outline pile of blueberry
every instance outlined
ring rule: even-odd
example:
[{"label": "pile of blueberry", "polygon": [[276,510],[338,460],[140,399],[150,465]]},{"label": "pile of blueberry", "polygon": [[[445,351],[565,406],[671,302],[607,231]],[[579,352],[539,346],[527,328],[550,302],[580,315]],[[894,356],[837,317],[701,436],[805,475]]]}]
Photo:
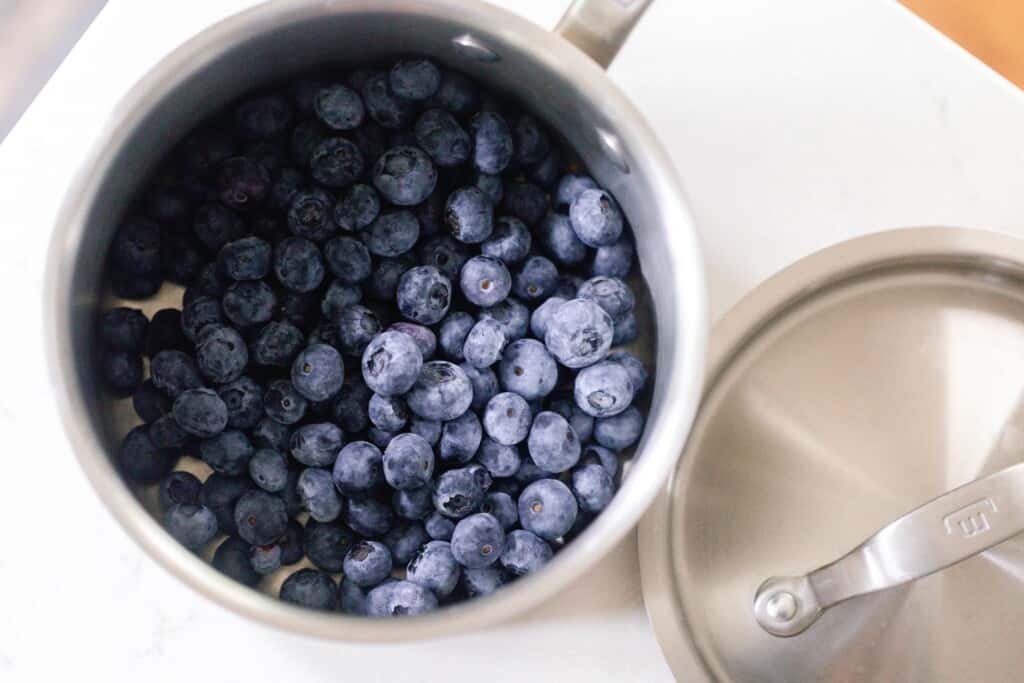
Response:
[{"label": "pile of blueberry", "polygon": [[[158,484],[164,526],[187,548],[201,553],[222,534],[211,561],[222,572],[251,587],[286,566],[280,598],[307,607],[374,616],[424,613],[446,603],[492,592],[514,578],[535,572],[609,504],[616,488],[620,453],[639,440],[645,419],[634,403],[648,383],[648,370],[632,354],[611,349],[636,338],[635,295],[623,281],[633,266],[635,248],[616,200],[585,174],[540,124],[462,76],[423,59],[405,59],[387,69],[312,76],[244,98],[191,133],[167,160],[116,233],[109,255],[109,282],[121,299],[152,298],[166,281],[185,286],[181,309],[160,309],[150,320],[138,309],[117,307],[98,317],[99,374],[114,395],[131,398],[142,423],[125,436],[116,459],[125,477],[141,485]],[[178,467],[183,455],[199,458],[212,472],[204,481]]]}]

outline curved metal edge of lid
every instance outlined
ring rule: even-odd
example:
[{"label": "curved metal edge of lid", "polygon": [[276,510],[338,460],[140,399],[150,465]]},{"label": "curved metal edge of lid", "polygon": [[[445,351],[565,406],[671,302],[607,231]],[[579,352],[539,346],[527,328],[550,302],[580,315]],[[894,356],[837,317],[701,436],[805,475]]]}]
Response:
[{"label": "curved metal edge of lid", "polygon": [[[954,258],[962,262],[976,260],[998,269],[1000,264],[1008,268],[1024,264],[1024,240],[1010,235],[978,229],[942,227],[909,227],[866,235],[832,245],[805,257],[763,282],[725,314],[714,326],[708,351],[707,379],[701,401],[710,394],[739,351],[789,308],[807,299],[827,286],[873,270],[921,260]],[[680,478],[689,478],[694,458],[687,456],[706,414],[700,409],[688,442],[672,475],[638,527],[638,543],[643,595],[647,613],[663,654],[675,676],[692,675],[695,662],[709,680],[732,681],[693,626],[685,598],[678,585],[687,583],[686,577],[678,577],[672,565],[672,541],[669,535],[684,522],[682,511],[675,511],[670,493]]]}]

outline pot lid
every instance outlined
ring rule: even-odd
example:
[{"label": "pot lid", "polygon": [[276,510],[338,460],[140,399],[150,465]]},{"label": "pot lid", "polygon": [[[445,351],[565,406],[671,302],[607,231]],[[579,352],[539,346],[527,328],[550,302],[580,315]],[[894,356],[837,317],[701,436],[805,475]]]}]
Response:
[{"label": "pot lid", "polygon": [[911,229],[855,239],[810,256],[761,285],[716,326],[704,400],[685,452],[667,486],[640,526],[640,553],[645,601],[664,653],[678,676],[686,676],[690,640],[710,676],[723,681],[1017,681],[1024,664],[1024,542],[1024,457],[1024,242],[1007,236],[961,229]]}]

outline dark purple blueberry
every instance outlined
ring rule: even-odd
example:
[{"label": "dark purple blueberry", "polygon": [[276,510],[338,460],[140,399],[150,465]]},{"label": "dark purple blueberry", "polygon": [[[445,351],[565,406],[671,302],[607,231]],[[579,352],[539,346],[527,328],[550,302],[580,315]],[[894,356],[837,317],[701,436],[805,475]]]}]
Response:
[{"label": "dark purple blueberry", "polygon": [[381,208],[380,198],[374,188],[365,184],[353,184],[341,191],[334,207],[333,217],[336,224],[341,230],[349,232],[361,231],[370,225],[379,215]]},{"label": "dark purple blueberry", "polygon": [[233,280],[259,280],[266,276],[269,271],[272,258],[272,248],[270,244],[256,236],[249,236],[224,245],[218,255],[218,266],[223,273]]},{"label": "dark purple blueberry", "polygon": [[248,471],[251,478],[259,487],[268,492],[275,493],[283,491],[287,484],[288,472],[288,464],[287,459],[280,451],[263,448],[255,451],[248,464]]},{"label": "dark purple blueberry", "polygon": [[171,402],[166,394],[155,387],[151,380],[145,380],[132,395],[133,408],[138,416],[145,422],[150,423],[169,413],[171,408]]},{"label": "dark purple blueberry", "polygon": [[415,246],[420,234],[419,222],[410,210],[398,210],[380,214],[368,227],[363,236],[366,246],[370,253],[380,257],[395,257],[407,253]]},{"label": "dark purple blueberry", "polygon": [[419,266],[406,271],[400,278],[396,294],[398,309],[405,318],[424,325],[431,325],[440,321],[448,311],[451,301],[452,290],[450,280],[433,266]]},{"label": "dark purple blueberry", "polygon": [[473,162],[476,169],[484,173],[493,174],[500,174],[508,166],[512,159],[514,151],[514,143],[512,133],[506,121],[498,113],[491,111],[482,111],[472,118],[470,125],[474,146]]},{"label": "dark purple blueberry", "polygon": [[528,302],[538,302],[548,297],[554,291],[559,273],[554,263],[542,256],[530,256],[515,274],[513,280],[513,288],[516,296]]},{"label": "dark purple blueberry", "polygon": [[205,378],[216,384],[223,384],[234,380],[241,376],[248,363],[248,351],[245,342],[236,330],[225,325],[213,324],[205,327],[199,335],[196,348],[196,362],[200,372]]},{"label": "dark purple blueberry", "polygon": [[442,109],[430,109],[421,114],[415,125],[415,135],[418,146],[428,153],[436,165],[443,168],[457,166],[464,163],[470,158],[472,143],[469,135],[449,112]]},{"label": "dark purple blueberry", "polygon": [[407,146],[397,146],[385,152],[376,163],[373,172],[373,184],[383,197],[391,203],[400,206],[413,206],[425,201],[435,187],[437,180],[437,170],[428,155],[417,147]]},{"label": "dark purple blueberry", "polygon": [[161,417],[150,424],[149,436],[153,444],[159,449],[176,449],[184,447],[191,440],[191,435],[180,427],[172,415],[168,414]]},{"label": "dark purple blueberry", "polygon": [[388,73],[378,72],[368,77],[362,85],[361,91],[366,109],[372,119],[384,128],[393,129],[405,128],[412,123],[415,115],[415,109],[412,103],[394,93],[390,87]]},{"label": "dark purple blueberry", "polygon": [[162,518],[163,525],[174,538],[187,548],[194,551],[199,550],[209,543],[217,533],[218,528],[216,518],[212,511],[205,507],[196,504],[184,503],[173,505],[164,512]]},{"label": "dark purple blueberry", "polygon": [[271,382],[264,396],[264,412],[273,420],[282,424],[289,425],[294,424],[303,418],[309,403],[306,398],[298,392],[289,380],[282,379]]},{"label": "dark purple blueberry", "polygon": [[474,185],[483,192],[492,203],[497,206],[502,201],[504,192],[503,183],[501,176],[477,172]]},{"label": "dark purple blueberry", "polygon": [[300,330],[289,322],[283,322],[271,321],[262,327],[251,343],[250,356],[254,362],[261,365],[281,367],[289,367],[298,353],[305,346],[305,340]]},{"label": "dark purple blueberry", "polygon": [[370,342],[381,330],[382,325],[376,314],[370,309],[361,305],[351,305],[341,311],[336,322],[337,328],[337,346],[344,354],[360,357]]},{"label": "dark purple blueberry", "polygon": [[323,280],[325,273],[325,269],[321,254],[314,243],[306,239],[298,237],[292,237],[284,240],[276,246],[275,253],[274,271],[277,278],[285,288],[298,292],[309,292],[317,288]]},{"label": "dark purple blueberry", "polygon": [[278,547],[281,548],[281,564],[284,565],[294,564],[302,559],[305,553],[303,546],[305,542],[305,530],[298,522],[293,519],[288,519],[288,528],[277,542]]},{"label": "dark purple blueberry", "polygon": [[312,344],[298,354],[293,362],[291,372],[292,383],[297,391],[310,401],[323,401],[337,394],[344,381],[344,365],[340,353],[333,347],[323,344]]},{"label": "dark purple blueberry", "polygon": [[406,400],[411,410],[419,417],[430,420],[449,421],[461,416],[470,406],[473,396],[472,386],[466,374],[460,367],[445,361],[432,361],[424,364],[415,383],[406,396]]},{"label": "dark purple blueberry", "polygon": [[244,224],[240,216],[229,209],[218,203],[210,202],[197,207],[193,223],[194,231],[199,240],[211,251],[216,251],[229,242],[245,237],[245,229]]},{"label": "dark purple blueberry", "polygon": [[548,210],[548,198],[543,189],[533,183],[525,182],[510,182],[505,185],[502,205],[505,212],[520,219],[528,226],[536,226],[546,214]]},{"label": "dark purple blueberry", "polygon": [[340,84],[334,84],[323,87],[319,90],[313,99],[313,108],[318,118],[331,129],[341,131],[351,130],[361,125],[365,116],[365,109],[360,95],[350,88]]},{"label": "dark purple blueberry", "polygon": [[469,259],[471,255],[466,246],[445,235],[437,235],[421,242],[417,251],[421,264],[435,267],[450,280],[458,279],[464,265]]},{"label": "dark purple blueberry", "polygon": [[439,456],[445,464],[465,464],[472,460],[480,446],[483,432],[480,421],[475,413],[468,411],[458,418],[444,423],[438,449]]},{"label": "dark purple blueberry", "polygon": [[192,357],[183,352],[175,350],[160,351],[150,362],[150,374],[154,385],[173,399],[177,397],[183,392],[190,389],[195,389],[202,386],[202,380],[195,362]]},{"label": "dark purple blueberry", "polygon": [[457,189],[450,194],[445,206],[445,221],[452,236],[460,242],[468,244],[479,244],[491,236],[493,229],[494,207],[486,195],[476,186],[468,186]]},{"label": "dark purple blueberry", "polygon": [[278,497],[261,490],[253,490],[243,495],[236,504],[234,516],[239,535],[242,539],[253,545],[268,545],[277,541],[286,532],[288,519],[284,502]]},{"label": "dark purple blueberry", "polygon": [[366,246],[357,240],[349,237],[335,237],[325,244],[323,250],[324,259],[328,268],[341,283],[348,284],[357,284],[369,278],[372,267],[371,258]]},{"label": "dark purple blueberry", "polygon": [[175,471],[170,473],[161,481],[158,492],[161,509],[165,510],[176,504],[198,504],[203,483],[191,473],[183,471]]},{"label": "dark purple blueberry", "polygon": [[255,450],[244,433],[236,430],[226,430],[203,440],[199,443],[198,456],[216,472],[229,476],[238,476],[247,472],[249,462]]},{"label": "dark purple blueberry", "polygon": [[163,261],[162,270],[164,279],[171,282],[188,287],[194,282],[203,266],[207,262],[208,258],[204,253],[201,245],[193,238],[187,234],[165,233],[162,243],[162,252]]},{"label": "dark purple blueberry", "polygon": [[329,575],[308,568],[296,571],[287,578],[281,586],[279,596],[282,601],[310,609],[325,611],[333,611],[336,607],[338,599],[337,586]]},{"label": "dark purple blueberry", "polygon": [[256,585],[260,580],[261,576],[253,569],[249,554],[251,546],[236,536],[230,536],[219,545],[213,557],[212,564],[218,571],[243,584],[251,587]]},{"label": "dark purple blueberry", "polygon": [[423,360],[415,341],[407,334],[389,330],[378,335],[371,340],[363,353],[361,364],[363,378],[369,388],[374,392],[385,396],[400,395],[410,390],[419,378]]},{"label": "dark purple blueberry", "polygon": [[365,285],[366,296],[375,300],[383,302],[393,302],[395,299],[398,283],[402,275],[409,269],[415,266],[415,261],[409,253],[396,258],[386,258],[380,259],[369,280]]},{"label": "dark purple blueberry", "polygon": [[439,107],[461,117],[468,116],[479,109],[480,101],[478,89],[475,83],[461,73],[442,68],[439,89],[428,101],[428,105]]},{"label": "dark purple blueberry", "polygon": [[383,467],[385,479],[392,488],[403,490],[419,488],[429,483],[434,469],[434,455],[429,443],[420,436],[410,433],[405,433],[394,437],[387,446],[383,456]]},{"label": "dark purple blueberry", "polygon": [[109,350],[139,353],[143,351],[145,344],[147,329],[149,322],[141,310],[124,307],[117,307],[105,311],[100,315],[98,323],[98,334],[101,344]]},{"label": "dark purple blueberry", "polygon": [[177,450],[159,448],[149,438],[147,425],[141,425],[132,429],[124,438],[118,451],[117,462],[126,478],[133,482],[144,484],[150,484],[158,482],[172,470],[180,455]]},{"label": "dark purple blueberry", "polygon": [[348,444],[339,452],[333,466],[333,479],[336,487],[345,495],[354,496],[368,495],[382,484],[384,480],[382,458],[382,453],[374,444],[364,441],[356,441]]},{"label": "dark purple blueberry", "polygon": [[398,61],[392,68],[389,74],[389,85],[393,93],[399,97],[409,100],[423,100],[429,98],[437,92],[441,83],[441,72],[435,64],[427,59],[415,58]]},{"label": "dark purple blueberry", "polygon": [[183,308],[181,312],[181,328],[186,338],[193,342],[197,340],[200,332],[206,327],[213,324],[218,324],[224,321],[223,311],[220,299],[201,294],[184,302]]},{"label": "dark purple blueberry", "polygon": [[287,218],[289,229],[295,235],[318,243],[327,240],[335,233],[336,227],[332,218],[334,200],[325,190],[318,188],[308,190],[301,190],[295,194],[288,209]]},{"label": "dark purple blueberry", "polygon": [[312,150],[309,162],[312,177],[318,182],[329,187],[338,188],[348,186],[357,180],[363,173],[365,166],[365,161],[359,148],[352,142],[344,138],[336,137],[323,140]]},{"label": "dark purple blueberry", "polygon": [[142,359],[140,354],[120,351],[105,351],[100,358],[99,368],[101,377],[104,384],[112,394],[118,397],[126,397],[131,395],[143,384],[144,372]]},{"label": "dark purple blueberry", "polygon": [[311,519],[305,526],[303,534],[303,542],[305,553],[314,565],[325,572],[338,573],[342,571],[344,558],[350,548],[358,542],[358,538],[354,532],[340,522],[324,523]]},{"label": "dark purple blueberry", "polygon": [[278,544],[262,546],[252,546],[250,553],[250,561],[254,571],[262,576],[268,575],[274,572],[281,567],[282,549]]},{"label": "dark purple blueberry", "polygon": [[202,438],[209,438],[222,432],[227,425],[227,407],[214,390],[202,388],[184,390],[175,398],[172,411],[175,420],[181,428],[190,434]]},{"label": "dark purple blueberry", "polygon": [[303,506],[309,513],[311,518],[319,522],[331,522],[339,518],[342,510],[343,501],[334,486],[331,473],[324,469],[309,467],[302,471],[299,477],[297,487]]},{"label": "dark purple blueberry", "polygon": [[290,451],[295,460],[309,467],[332,467],[344,443],[344,435],[341,429],[331,422],[308,424],[300,427],[292,433],[290,441]]},{"label": "dark purple blueberry", "polygon": [[159,226],[156,222],[142,217],[136,217],[125,222],[118,230],[113,239],[111,250],[111,261],[114,267],[126,275],[147,276],[159,274],[162,265],[161,252],[162,241]]},{"label": "dark purple blueberry", "polygon": [[222,163],[218,174],[218,195],[222,203],[230,208],[241,211],[249,211],[261,204],[269,192],[270,186],[270,179],[268,171],[261,165],[253,160],[246,157],[234,157],[226,160]]},{"label": "dark purple blueberry", "polygon": [[246,477],[231,477],[214,472],[204,481],[200,496],[200,503],[213,511],[217,518],[220,531],[226,534],[235,534],[237,530],[234,519],[234,510],[238,499],[247,492],[254,488],[252,482]]},{"label": "dark purple blueberry", "polygon": [[330,133],[319,121],[314,119],[299,122],[293,130],[290,140],[290,148],[293,161],[302,168],[308,168],[314,148]]},{"label": "dark purple blueberry", "polygon": [[350,528],[357,533],[367,538],[378,538],[388,533],[392,527],[394,519],[390,505],[375,499],[348,498],[345,507],[345,518]]},{"label": "dark purple blueberry", "polygon": [[294,168],[289,167],[280,169],[272,185],[268,197],[268,204],[275,209],[284,211],[290,207],[295,196],[299,192],[305,181],[303,174]]}]

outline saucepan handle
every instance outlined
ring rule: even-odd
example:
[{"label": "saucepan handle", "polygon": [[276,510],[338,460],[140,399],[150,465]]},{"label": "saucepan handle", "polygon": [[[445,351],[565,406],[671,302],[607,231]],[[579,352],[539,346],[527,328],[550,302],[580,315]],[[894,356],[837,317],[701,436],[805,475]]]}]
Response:
[{"label": "saucepan handle", "polygon": [[574,44],[605,68],[609,66],[636,23],[654,0],[575,0],[555,27],[555,32]]}]

